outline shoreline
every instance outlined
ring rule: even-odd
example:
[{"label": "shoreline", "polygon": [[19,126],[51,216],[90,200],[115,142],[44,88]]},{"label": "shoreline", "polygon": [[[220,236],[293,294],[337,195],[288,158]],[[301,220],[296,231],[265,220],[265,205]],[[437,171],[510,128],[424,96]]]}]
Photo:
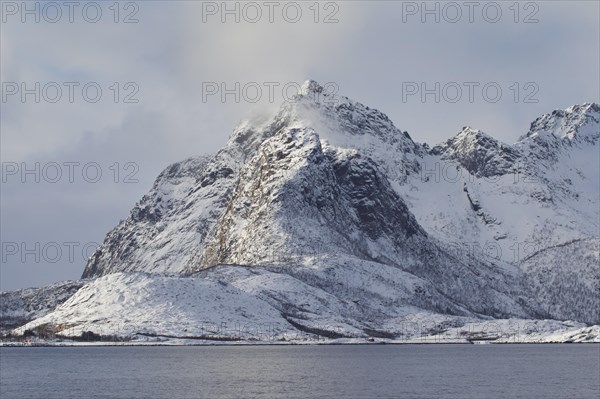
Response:
[{"label": "shoreline", "polygon": [[469,341],[437,342],[424,342],[420,341],[404,342],[393,341],[367,342],[282,342],[278,343],[274,342],[250,342],[246,341],[230,342],[222,342],[216,341],[212,342],[192,343],[170,342],[97,342],[59,342],[53,343],[49,342],[31,343],[5,342],[0,342],[0,348],[21,348],[44,347],[139,347],[151,346],[172,347],[205,347],[226,346],[230,347],[249,346],[338,346],[407,345],[563,345],[567,344],[600,345],[600,341],[578,342],[562,342],[558,341],[548,342],[541,342],[537,341],[523,342],[486,341],[485,343]]}]

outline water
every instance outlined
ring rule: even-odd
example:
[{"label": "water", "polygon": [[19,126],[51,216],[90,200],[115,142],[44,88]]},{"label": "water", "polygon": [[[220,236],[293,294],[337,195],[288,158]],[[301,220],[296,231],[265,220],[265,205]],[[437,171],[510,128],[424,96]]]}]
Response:
[{"label": "water", "polygon": [[545,398],[600,398],[600,345],[573,345],[372,345],[350,346],[242,346],[200,347],[126,347],[0,348],[0,395],[1,399],[24,398],[303,398]]}]

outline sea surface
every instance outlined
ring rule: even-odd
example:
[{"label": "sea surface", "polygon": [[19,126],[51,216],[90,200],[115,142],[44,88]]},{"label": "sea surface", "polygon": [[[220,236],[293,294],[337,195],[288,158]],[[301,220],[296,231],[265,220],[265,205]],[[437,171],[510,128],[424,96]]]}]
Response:
[{"label": "sea surface", "polygon": [[0,347],[0,399],[24,398],[211,398],[461,398],[546,398],[600,398],[600,344],[532,345],[427,345],[232,346],[72,347]]}]

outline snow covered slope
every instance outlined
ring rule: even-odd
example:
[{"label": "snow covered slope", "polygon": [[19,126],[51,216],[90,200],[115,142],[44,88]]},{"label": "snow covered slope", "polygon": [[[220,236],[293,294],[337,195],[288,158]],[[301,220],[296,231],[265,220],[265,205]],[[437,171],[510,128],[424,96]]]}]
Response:
[{"label": "snow covered slope", "polygon": [[598,324],[600,309],[600,239],[590,239],[588,240],[575,240],[556,246],[543,249],[525,259],[522,264],[525,276],[526,289],[533,294],[540,306],[536,309],[539,317],[559,319],[573,319],[592,324]]},{"label": "snow covered slope", "polygon": [[82,288],[53,312],[18,329],[17,334],[41,326],[53,326],[53,333],[67,337],[76,337],[87,331],[103,336],[129,337],[134,335],[151,336],[206,337],[212,334],[224,334],[222,328],[232,329],[237,325],[245,325],[252,323],[268,322],[281,324],[283,331],[293,329],[273,307],[261,300],[246,294],[233,286],[204,279],[166,277],[144,274],[133,274],[115,273],[95,280]]},{"label": "snow covered slope", "polygon": [[57,283],[43,288],[37,288],[25,289],[12,292],[0,292],[0,332],[22,325],[30,321],[50,313],[58,306],[67,300],[85,284],[85,280],[69,281]]},{"label": "snow covered slope", "polygon": [[[295,277],[278,270],[262,267],[218,266],[193,277],[171,277],[138,273],[115,273],[97,279],[87,284],[52,313],[19,327],[12,334],[30,336],[36,334],[48,343],[61,345],[73,343],[65,340],[114,342],[124,340],[130,343],[171,343],[204,344],[222,341],[246,343],[260,342],[271,343],[356,343],[375,338],[383,342],[460,343],[484,339],[504,342],[600,342],[600,327],[586,327],[583,323],[548,320],[530,320],[514,318],[501,320],[469,316],[453,316],[421,310],[421,305],[432,301],[460,312],[451,302],[435,294],[430,285],[390,267],[379,269],[373,278],[372,266],[344,263],[344,268],[323,270],[307,268]],[[328,292],[332,287],[343,294],[336,296]],[[318,282],[320,287],[308,284]]]}]

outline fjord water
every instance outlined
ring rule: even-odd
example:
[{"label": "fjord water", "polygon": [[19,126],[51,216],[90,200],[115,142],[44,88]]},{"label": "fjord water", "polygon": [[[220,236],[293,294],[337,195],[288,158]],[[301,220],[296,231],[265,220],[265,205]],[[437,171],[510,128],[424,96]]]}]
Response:
[{"label": "fjord water", "polygon": [[600,345],[591,344],[539,345],[516,345],[364,345],[320,346],[104,347],[56,347],[0,348],[0,398],[285,398],[571,398],[600,398]]}]

